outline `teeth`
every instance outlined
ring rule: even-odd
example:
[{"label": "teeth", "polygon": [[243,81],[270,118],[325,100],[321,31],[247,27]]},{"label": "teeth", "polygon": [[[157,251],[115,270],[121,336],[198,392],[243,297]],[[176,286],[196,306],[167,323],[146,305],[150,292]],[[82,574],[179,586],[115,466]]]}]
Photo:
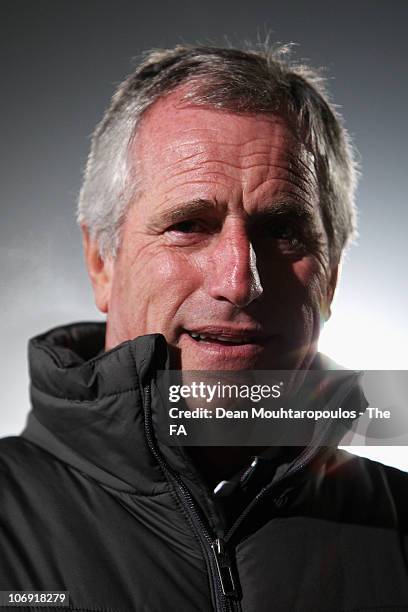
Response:
[{"label": "teeth", "polygon": [[204,340],[209,339],[231,344],[243,344],[252,342],[252,338],[247,337],[243,337],[235,340],[236,339],[215,336],[200,334],[196,332],[189,332],[190,336],[196,339]]}]

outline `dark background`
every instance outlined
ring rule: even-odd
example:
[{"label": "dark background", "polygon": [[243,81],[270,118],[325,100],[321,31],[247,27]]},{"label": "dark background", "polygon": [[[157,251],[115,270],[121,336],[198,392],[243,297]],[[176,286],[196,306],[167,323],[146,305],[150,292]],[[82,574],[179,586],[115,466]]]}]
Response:
[{"label": "dark background", "polygon": [[263,39],[268,31],[272,41],[296,42],[295,56],[319,67],[324,65],[334,101],[340,106],[361,157],[363,174],[358,194],[360,214],[360,238],[347,257],[333,316],[323,335],[321,348],[346,366],[363,368],[407,368],[408,362],[406,242],[407,228],[407,124],[406,115],[408,86],[407,45],[408,2],[404,0],[359,0],[338,2],[318,0],[211,2],[186,1],[141,3],[128,0],[26,0],[0,2],[1,44],[1,235],[1,385],[0,436],[21,430],[28,408],[27,378],[25,354],[27,338],[52,326],[76,320],[98,318],[82,262],[81,241],[73,216],[92,129],[101,117],[117,84],[130,72],[142,50],[185,42],[218,43]]}]

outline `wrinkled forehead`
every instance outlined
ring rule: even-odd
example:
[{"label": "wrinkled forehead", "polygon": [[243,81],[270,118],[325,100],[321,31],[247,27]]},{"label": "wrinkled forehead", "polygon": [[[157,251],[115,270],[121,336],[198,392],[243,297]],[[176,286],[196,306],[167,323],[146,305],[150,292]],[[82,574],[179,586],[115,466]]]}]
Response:
[{"label": "wrinkled forehead", "polygon": [[202,160],[210,158],[219,162],[232,164],[246,158],[257,158],[259,162],[289,165],[294,168],[298,166],[315,177],[314,157],[284,118],[278,115],[262,113],[254,115],[240,114],[186,102],[184,98],[185,92],[181,88],[155,102],[144,115],[137,129],[129,151],[130,164],[136,164],[135,169],[144,182],[161,180],[179,164],[194,164],[199,168]]}]

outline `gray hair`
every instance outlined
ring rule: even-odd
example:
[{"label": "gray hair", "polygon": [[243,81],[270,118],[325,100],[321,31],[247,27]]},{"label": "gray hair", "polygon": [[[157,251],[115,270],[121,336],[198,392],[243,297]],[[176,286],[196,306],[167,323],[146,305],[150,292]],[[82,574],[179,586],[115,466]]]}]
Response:
[{"label": "gray hair", "polygon": [[285,117],[313,155],[319,184],[321,213],[328,239],[330,264],[334,265],[338,262],[345,247],[356,231],[356,216],[354,197],[358,173],[353,148],[341,117],[328,97],[322,75],[309,67],[293,63],[288,57],[289,46],[269,47],[265,45],[255,50],[244,50],[206,46],[179,46],[172,49],[150,51],[136,70],[119,86],[105,115],[93,134],[91,149],[88,159],[78,205],[78,223],[86,225],[92,238],[97,240],[102,257],[116,257],[120,243],[120,231],[129,204],[135,196],[136,185],[140,183],[136,164],[128,162],[129,147],[137,133],[137,128],[145,111],[161,97],[186,84],[185,99],[195,105],[210,105],[217,109],[243,114],[274,113]]}]

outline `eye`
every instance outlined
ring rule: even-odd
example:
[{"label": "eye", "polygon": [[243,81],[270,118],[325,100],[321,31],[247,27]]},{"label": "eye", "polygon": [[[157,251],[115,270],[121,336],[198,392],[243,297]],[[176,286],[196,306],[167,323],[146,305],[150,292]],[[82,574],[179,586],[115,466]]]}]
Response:
[{"label": "eye", "polygon": [[261,224],[260,228],[260,234],[262,237],[262,241],[266,248],[275,248],[284,255],[297,257],[302,256],[308,251],[307,240],[305,233],[305,228],[300,226],[295,220],[281,219],[274,218]]},{"label": "eye", "polygon": [[203,231],[203,225],[200,221],[196,220],[186,220],[180,222],[173,225],[166,230],[169,232],[178,232],[187,234],[192,233]]},{"label": "eye", "polygon": [[216,228],[210,220],[202,219],[186,219],[169,226],[164,232],[169,244],[176,246],[197,246],[205,244],[210,239]]},{"label": "eye", "polygon": [[292,240],[296,238],[296,233],[295,229],[288,224],[284,225],[278,226],[271,228],[271,235],[275,238],[285,240]]},{"label": "eye", "polygon": [[300,241],[302,237],[299,229],[294,224],[286,222],[273,222],[266,225],[264,229],[265,234],[270,238],[291,242]]}]

